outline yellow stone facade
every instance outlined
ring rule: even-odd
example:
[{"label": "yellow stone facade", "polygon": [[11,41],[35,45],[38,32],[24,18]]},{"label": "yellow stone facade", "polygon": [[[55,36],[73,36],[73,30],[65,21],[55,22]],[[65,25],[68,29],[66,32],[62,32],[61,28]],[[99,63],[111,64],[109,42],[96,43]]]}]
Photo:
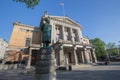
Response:
[{"label": "yellow stone facade", "polygon": [[[13,29],[10,40],[8,47],[7,53],[11,55],[7,58],[5,59],[8,61],[12,61],[12,62],[21,60],[19,58],[21,54],[23,56],[21,57],[24,61],[24,59],[27,60],[24,58],[28,58],[28,55],[30,51],[28,50],[36,50],[37,48],[37,51],[40,47],[40,41],[41,43],[40,35],[41,37],[40,32],[40,28],[33,26],[22,24],[19,22],[17,22],[13,23],[14,28]],[[31,45],[28,45],[30,46],[26,45],[26,42],[28,38],[30,39],[30,43],[29,44]],[[10,56],[13,55],[15,56]]]},{"label": "yellow stone facade", "polygon": [[37,27],[27,25],[19,23],[20,22],[16,22],[12,25],[14,26],[12,34],[10,39],[9,46],[9,47],[13,47],[17,48],[15,47],[19,48],[28,47],[24,44],[26,44],[26,39],[29,38],[30,38],[30,44],[40,44],[40,37],[39,39],[40,35],[40,29]]}]

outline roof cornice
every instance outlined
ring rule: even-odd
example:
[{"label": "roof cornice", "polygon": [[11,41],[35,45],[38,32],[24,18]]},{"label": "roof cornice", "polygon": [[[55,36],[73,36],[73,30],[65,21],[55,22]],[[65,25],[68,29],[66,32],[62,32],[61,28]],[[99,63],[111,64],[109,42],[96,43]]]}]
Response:
[{"label": "roof cornice", "polygon": [[40,27],[34,26],[23,24],[19,22],[14,22],[13,25],[17,25],[25,27],[34,28],[38,28]]}]

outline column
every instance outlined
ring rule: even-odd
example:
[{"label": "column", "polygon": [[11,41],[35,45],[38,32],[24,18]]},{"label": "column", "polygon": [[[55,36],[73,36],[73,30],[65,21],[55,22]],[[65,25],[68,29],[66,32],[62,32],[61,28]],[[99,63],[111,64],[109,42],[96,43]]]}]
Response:
[{"label": "column", "polygon": [[68,65],[69,65],[68,56],[68,54],[65,54],[65,64]]},{"label": "column", "polygon": [[84,55],[83,51],[81,52],[82,58],[82,62],[85,63],[84,59]]},{"label": "column", "polygon": [[80,38],[82,37],[82,31],[81,33],[82,29],[78,29],[78,37],[81,44],[82,42]]},{"label": "column", "polygon": [[87,52],[87,48],[84,48],[84,57],[85,63],[89,63],[88,59],[87,58],[87,54],[86,56]]},{"label": "column", "polygon": [[92,49],[93,58],[95,59],[93,59],[95,63],[97,63],[97,59],[95,53],[95,49]]},{"label": "column", "polygon": [[54,50],[55,52],[55,64],[57,67],[59,59],[59,55],[56,51],[58,50]]},{"label": "column", "polygon": [[78,60],[76,52],[77,47],[74,47],[74,53],[75,65],[78,65]]},{"label": "column", "polygon": [[65,32],[64,28],[66,27],[62,26],[62,38],[64,42],[65,38]]},{"label": "column", "polygon": [[70,34],[72,43],[74,41],[73,37],[72,33],[73,35],[72,28],[70,28]]},{"label": "column", "polygon": [[53,31],[54,29],[53,34],[54,38],[52,39],[54,39],[54,43],[56,43],[56,27],[54,23],[53,25],[53,29],[54,27]]},{"label": "column", "polygon": [[[53,23],[50,24],[53,25],[52,27],[52,31],[51,31],[51,42],[50,45],[52,45],[54,43],[54,24]],[[52,21],[51,21],[52,22]]]},{"label": "column", "polygon": [[27,64],[26,69],[29,69],[31,66],[31,60],[32,50],[29,46],[29,51],[28,60]]},{"label": "column", "polygon": [[65,64],[66,70],[69,70],[69,63],[68,58],[68,54],[69,53],[65,54]]},{"label": "column", "polygon": [[59,65],[62,66],[65,64],[64,55],[63,46],[61,46],[59,52]]}]

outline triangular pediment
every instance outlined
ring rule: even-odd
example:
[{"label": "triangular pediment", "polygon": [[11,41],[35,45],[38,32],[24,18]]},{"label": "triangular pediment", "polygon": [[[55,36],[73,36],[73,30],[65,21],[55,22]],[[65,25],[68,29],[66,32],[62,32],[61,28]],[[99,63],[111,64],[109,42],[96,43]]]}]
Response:
[{"label": "triangular pediment", "polygon": [[63,21],[69,24],[78,26],[82,28],[82,26],[75,21],[69,18],[69,17],[57,16],[48,16],[50,17],[57,20],[62,21]]}]

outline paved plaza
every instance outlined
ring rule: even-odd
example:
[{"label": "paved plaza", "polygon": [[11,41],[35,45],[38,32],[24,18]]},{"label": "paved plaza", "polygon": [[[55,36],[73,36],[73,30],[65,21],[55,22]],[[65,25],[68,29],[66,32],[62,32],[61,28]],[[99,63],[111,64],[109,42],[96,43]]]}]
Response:
[{"label": "paved plaza", "polygon": [[[118,62],[112,63],[114,62],[110,63],[110,65],[102,65],[92,66],[86,67],[82,67],[78,70],[68,71],[57,71],[57,80],[120,80],[120,62]],[[35,80],[34,78],[34,74],[29,73],[25,74],[27,73],[22,69],[17,69],[19,70],[4,70],[0,71],[0,80]]]}]

